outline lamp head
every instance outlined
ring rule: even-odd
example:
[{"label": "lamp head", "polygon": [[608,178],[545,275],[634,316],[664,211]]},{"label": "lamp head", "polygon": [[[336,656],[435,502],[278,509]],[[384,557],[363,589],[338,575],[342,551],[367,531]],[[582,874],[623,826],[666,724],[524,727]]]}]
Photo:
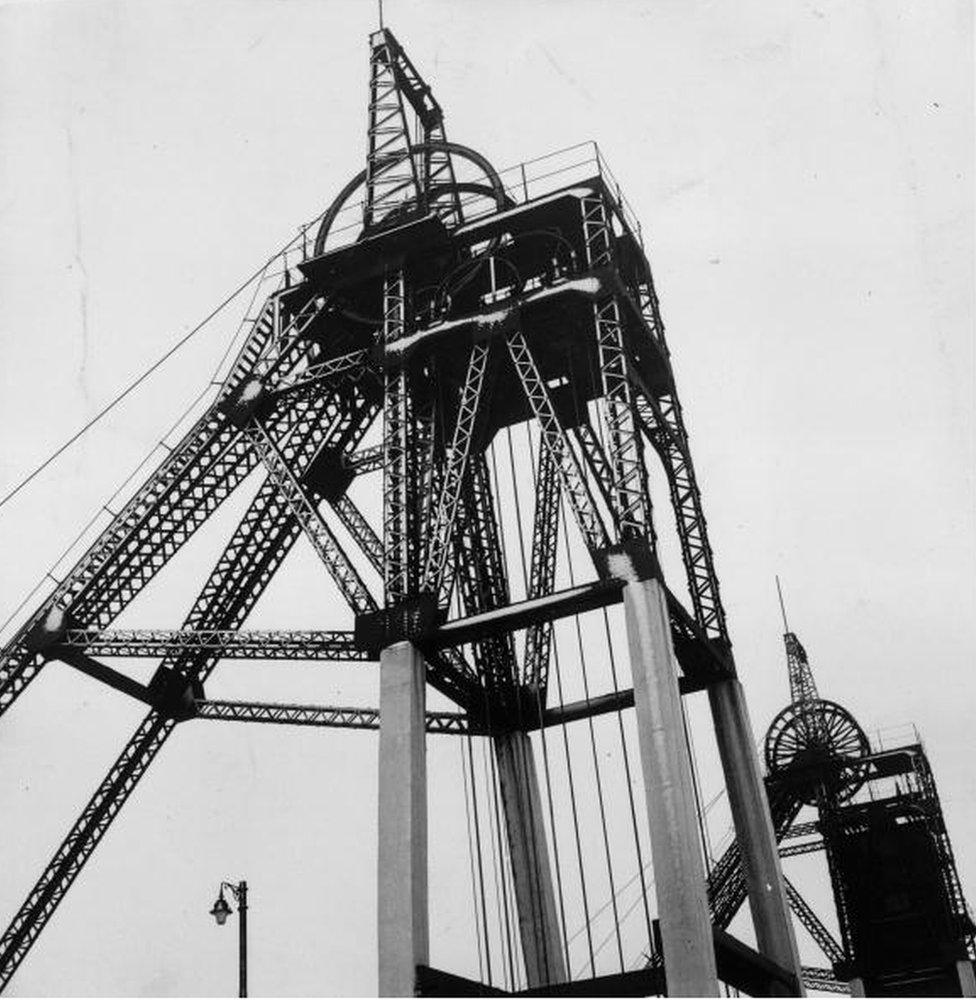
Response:
[{"label": "lamp head", "polygon": [[220,893],[210,912],[219,926],[225,925],[228,917],[232,911],[225,899],[222,888]]}]

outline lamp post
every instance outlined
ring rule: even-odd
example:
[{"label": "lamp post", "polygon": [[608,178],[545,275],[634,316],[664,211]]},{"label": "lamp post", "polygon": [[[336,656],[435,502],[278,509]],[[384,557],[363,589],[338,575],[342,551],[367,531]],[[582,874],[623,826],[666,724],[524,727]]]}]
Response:
[{"label": "lamp post", "polygon": [[223,926],[232,911],[224,896],[225,889],[230,891],[237,904],[239,916],[239,997],[247,996],[247,893],[247,882],[243,880],[235,885],[225,881],[220,882],[219,895],[210,912],[219,926]]}]

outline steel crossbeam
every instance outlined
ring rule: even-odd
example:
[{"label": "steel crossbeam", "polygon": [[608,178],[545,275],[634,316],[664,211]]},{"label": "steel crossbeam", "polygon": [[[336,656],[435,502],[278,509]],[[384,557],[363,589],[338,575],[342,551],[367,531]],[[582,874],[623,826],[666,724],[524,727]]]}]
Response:
[{"label": "steel crossbeam", "polygon": [[848,983],[838,979],[832,969],[828,969],[803,965],[802,970],[802,978],[804,986],[810,989],[843,995],[850,995],[850,987]]},{"label": "steel crossbeam", "polygon": [[792,857],[810,853],[814,853],[825,849],[826,845],[824,839],[817,839],[817,840],[805,843],[784,846],[780,847],[778,851],[780,858]]},{"label": "steel crossbeam", "polygon": [[384,449],[382,444],[361,448],[347,457],[344,462],[345,467],[353,471],[358,475],[382,469],[384,464],[383,453]]},{"label": "steel crossbeam", "polygon": [[251,443],[259,454],[275,484],[285,497],[305,534],[332,577],[346,601],[357,615],[377,610],[377,604],[328,525],[292,471],[287,461],[258,421],[254,421],[248,427],[246,432]]},{"label": "steel crossbeam", "polygon": [[461,490],[470,455],[490,353],[490,342],[480,342],[471,347],[465,379],[458,401],[457,415],[452,440],[446,456],[435,513],[425,532],[429,540],[423,576],[423,590],[436,595],[440,606],[446,606],[450,598],[450,578],[445,587],[445,568],[451,548],[451,539],[460,502]]},{"label": "steel crossbeam", "polygon": [[275,399],[301,392],[307,393],[333,390],[348,382],[355,382],[371,373],[369,362],[371,353],[369,349],[360,349],[313,363],[301,371],[287,375],[278,380],[274,387],[273,395]]},{"label": "steel crossbeam", "polygon": [[782,835],[782,839],[788,839],[814,835],[820,833],[820,827],[818,821],[812,821],[808,822],[795,824],[786,829]]},{"label": "steel crossbeam", "polygon": [[[555,583],[559,521],[560,476],[557,462],[548,450],[541,449],[536,476],[537,488],[533,525],[530,571],[527,599],[533,599],[553,592]],[[527,688],[536,690],[544,703],[552,641],[552,622],[538,622],[530,625],[526,632],[522,678]]]},{"label": "steel crossbeam", "polygon": [[[197,704],[197,718],[234,721],[326,727],[345,729],[359,729],[378,730],[380,723],[379,709],[263,703],[253,703],[217,700],[204,700]],[[466,716],[461,713],[445,712],[427,712],[427,732],[439,734],[468,734],[470,729]]]},{"label": "steel crossbeam", "polygon": [[216,655],[223,659],[337,660],[363,661],[370,659],[368,652],[358,647],[351,631],[288,630],[255,630],[251,631],[206,629],[166,630],[159,629],[101,630],[69,629],[65,634],[64,645],[82,650],[92,656],[111,656],[160,658],[201,651]]},{"label": "steel crossbeam", "polygon": [[601,551],[609,545],[609,537],[600,517],[582,469],[556,414],[545,383],[541,377],[524,335],[517,330],[508,335],[507,342],[509,352],[533,413],[540,426],[542,445],[557,464],[571,509],[585,541],[591,552]]}]

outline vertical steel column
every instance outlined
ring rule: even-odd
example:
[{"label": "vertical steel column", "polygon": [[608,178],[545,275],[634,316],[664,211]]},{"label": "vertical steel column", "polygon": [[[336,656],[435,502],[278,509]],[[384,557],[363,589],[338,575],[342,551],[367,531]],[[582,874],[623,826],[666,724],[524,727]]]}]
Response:
[{"label": "vertical steel column", "polygon": [[633,681],[638,737],[644,782],[668,996],[718,996],[718,983],[689,752],[684,731],[669,616],[663,586],[655,579],[642,579],[628,554],[615,554],[608,557],[611,575],[627,581],[624,587],[624,610]]},{"label": "vertical steel column", "polygon": [[737,679],[730,679],[708,687],[709,701],[741,858],[742,869],[759,952],[796,976],[798,982],[802,982],[802,973],[769,806],[756,755],[754,738],[742,685]]},{"label": "vertical steel column", "polygon": [[565,982],[567,975],[550,868],[540,792],[532,745],[528,733],[513,732],[495,737],[494,748],[498,767],[512,869],[520,932],[528,987],[532,988]]},{"label": "vertical steel column", "polygon": [[[386,559],[384,579],[386,605],[392,605],[407,597],[411,590],[410,511],[410,428],[411,410],[405,368],[399,367],[386,373],[383,418],[383,530]],[[383,294],[383,341],[388,344],[403,335],[405,316],[405,284],[403,272],[398,270],[385,276]]]},{"label": "vertical steel column", "polygon": [[429,938],[427,879],[427,815],[425,725],[425,666],[420,652],[409,642],[400,642],[382,650],[380,662],[380,715],[378,825],[378,992],[380,996],[414,996],[417,964],[428,964]]}]

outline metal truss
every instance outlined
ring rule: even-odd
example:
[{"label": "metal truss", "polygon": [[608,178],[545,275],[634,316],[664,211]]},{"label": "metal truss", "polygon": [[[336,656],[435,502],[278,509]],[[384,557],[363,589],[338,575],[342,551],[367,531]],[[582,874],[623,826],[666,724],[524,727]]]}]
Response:
[{"label": "metal truss", "polygon": [[[461,198],[450,153],[441,146],[447,141],[439,108],[436,121],[422,122],[425,149],[422,154],[422,172],[423,188],[429,207],[434,209],[445,225],[451,226],[460,225],[464,220]],[[447,194],[447,200],[437,199],[438,191]]]},{"label": "metal truss", "polygon": [[836,978],[834,970],[808,966],[802,966],[802,979],[805,987],[825,992],[846,995],[850,995],[850,989],[849,984]]},{"label": "metal truss", "polygon": [[[207,412],[124,507],[13,640],[0,656],[0,714],[10,706],[43,665],[43,656],[30,650],[28,636],[57,608],[81,625],[106,628],[153,578],[242,481],[258,462],[239,432],[214,411]],[[298,407],[271,421],[271,434],[289,434],[302,411]]]},{"label": "metal truss", "polygon": [[[10,705],[49,655],[145,657],[161,659],[160,675],[189,708],[184,713],[167,697],[157,699],[0,940],[0,988],[7,982],[173,729],[186,717],[354,729],[378,729],[377,709],[206,700],[202,686],[220,661],[231,658],[362,662],[376,654],[363,637],[411,635],[428,661],[428,681],[466,711],[426,713],[429,733],[484,735],[556,724],[633,704],[627,691],[550,712],[536,710],[544,704],[556,609],[604,607],[621,588],[606,579],[554,595],[561,499],[564,495],[591,555],[618,541],[655,542],[640,428],[660,453],[668,476],[695,610],[695,620],[668,594],[669,611],[686,691],[722,675],[728,636],[674,380],[664,396],[644,389],[645,340],[634,348],[633,297],[615,271],[615,290],[591,273],[558,302],[565,273],[536,246],[505,258],[519,288],[532,288],[532,302],[519,301],[528,330],[486,323],[483,339],[437,335],[413,351],[396,349],[430,311],[437,276],[413,267],[417,231],[436,232],[455,260],[467,261],[479,244],[451,231],[463,222],[461,190],[507,205],[503,187],[488,163],[485,184],[457,182],[440,107],[390,31],[371,35],[367,169],[346,191],[365,180],[364,238],[321,265],[308,261],[305,285],[281,288],[266,300],[213,406],[149,478],[0,658],[0,712]],[[489,413],[492,381],[504,366],[508,389],[519,381],[541,433],[526,609],[512,606],[493,482],[484,453],[484,435],[523,413],[522,405]],[[179,629],[112,630],[116,618],[242,482],[261,467],[266,475]],[[357,618],[357,632],[243,630],[255,603],[304,532]],[[595,341],[586,334],[586,351],[597,358],[599,375],[585,390],[602,414],[598,428],[562,426],[546,378],[572,376],[548,336],[555,317],[582,316],[567,332],[588,328],[591,302]],[[616,240],[603,195],[583,196],[581,226],[589,271],[614,270]],[[708,891],[717,925],[726,926],[746,896],[735,844],[713,870]],[[383,469],[381,537],[345,491],[354,476]],[[328,524],[333,514],[383,582],[382,608]],[[649,274],[634,281],[639,307],[666,362],[667,350]],[[338,316],[337,287],[364,314],[381,309],[378,351],[365,347],[368,323]],[[455,583],[465,619],[400,630],[408,615],[424,620],[432,596],[442,611],[452,605]],[[783,837],[800,805],[784,792],[772,803],[777,835]],[[46,654],[36,639],[52,609],[65,615]],[[382,412],[382,444],[358,447]],[[520,677],[513,632],[527,627],[524,663]],[[459,310],[483,292],[475,286],[454,298]],[[470,273],[496,293],[493,275]],[[402,227],[395,246],[383,242],[392,227]],[[522,261],[544,273],[517,274]],[[568,247],[579,233],[554,236]],[[708,649],[708,638],[723,640],[723,649]],[[420,212],[437,214],[414,227]]]},{"label": "metal truss", "polygon": [[[197,718],[208,719],[351,729],[378,730],[380,722],[379,709],[259,703],[213,700],[205,700],[197,704]],[[427,712],[426,717],[426,728],[429,733],[462,735],[470,732],[466,715],[449,712]]]},{"label": "metal truss", "polygon": [[336,389],[348,382],[354,382],[373,373],[369,365],[371,352],[367,349],[361,349],[316,362],[303,370],[283,377],[276,383],[273,394],[275,398],[302,392],[307,393],[327,391]]},{"label": "metal truss", "polygon": [[[216,405],[199,419],[112,521],[0,656],[0,715],[9,707],[43,666],[43,657],[29,649],[27,638],[54,610],[69,613],[74,622],[105,629],[246,477],[258,460],[246,446],[238,429],[228,423]],[[278,341],[274,322],[278,314],[277,296],[272,296],[259,312],[217,399],[224,399],[249,378]],[[269,419],[270,433],[280,437],[290,433],[303,408],[292,406]],[[289,350],[276,349],[275,355],[281,365],[295,361],[299,335],[307,328],[307,323],[288,340]]]},{"label": "metal truss", "polygon": [[[406,599],[411,594],[411,546],[409,534],[411,494],[411,408],[405,367],[386,371],[383,417],[383,539],[386,558],[384,583],[386,604],[390,605]],[[403,272],[399,270],[385,277],[383,291],[383,341],[388,344],[403,335],[405,316],[405,289]]]},{"label": "metal truss", "polygon": [[423,574],[423,589],[437,596],[439,605],[446,606],[450,598],[450,583],[445,587],[445,569],[451,545],[451,537],[458,511],[462,484],[469,460],[489,358],[491,343],[486,341],[474,345],[471,350],[465,379],[458,401],[457,415],[452,440],[445,459],[439,495],[434,516],[426,531],[429,539],[426,562]]},{"label": "metal truss", "polygon": [[820,827],[818,821],[811,821],[809,822],[795,824],[786,829],[782,835],[783,840],[815,835],[820,832]]},{"label": "metal truss", "polygon": [[831,963],[835,966],[843,961],[846,956],[844,951],[832,935],[809,906],[791,881],[784,875],[784,883],[789,904],[791,909]]},{"label": "metal truss", "polygon": [[799,844],[783,846],[779,847],[779,857],[784,858],[798,856],[809,853],[814,853],[825,849],[826,845],[823,839],[818,839],[813,841]]},{"label": "metal truss", "polygon": [[[559,520],[560,479],[557,462],[548,450],[541,449],[536,479],[537,486],[533,525],[530,573],[527,597],[531,599],[553,592],[555,582]],[[526,687],[537,692],[543,701],[547,683],[552,641],[552,622],[530,624],[526,632],[525,651],[523,665],[523,682]]]},{"label": "metal truss", "polygon": [[259,630],[251,631],[229,630],[94,630],[68,629],[63,644],[83,650],[91,656],[111,656],[161,658],[201,651],[226,659],[255,659],[365,661],[370,659],[369,653],[356,645],[354,633],[346,631],[290,630]]},{"label": "metal truss", "polygon": [[366,229],[381,221],[409,195],[416,199],[421,190],[413,158],[409,155],[411,144],[402,93],[397,80],[396,51],[399,47],[389,32],[382,29],[370,37],[370,93],[366,179],[366,198],[364,206],[364,225]]},{"label": "metal truss", "polygon": [[333,533],[293,473],[288,462],[258,422],[253,422],[247,430],[250,441],[260,455],[271,477],[288,502],[293,514],[337,585],[343,597],[356,614],[363,614],[377,610],[377,605],[356,569],[337,541]]},{"label": "metal truss", "polygon": [[330,501],[330,505],[343,525],[374,568],[382,577],[384,564],[383,543],[356,505],[347,494],[343,494],[334,501]]},{"label": "metal truss", "polygon": [[[609,295],[593,304],[602,393],[602,405],[607,432],[607,444],[612,475],[610,492],[618,541],[644,539],[653,547],[655,542],[647,480],[641,445],[635,419],[628,371],[629,365],[617,296]],[[586,261],[590,269],[611,264],[613,236],[602,195],[581,198]]]},{"label": "metal truss", "polygon": [[[274,321],[273,335],[255,365],[251,375],[267,388],[276,388],[277,381],[285,375],[289,374],[296,363],[304,360],[305,350],[304,342],[312,326],[326,311],[328,304],[326,297],[316,294],[311,295],[297,311],[287,321],[281,306],[281,293],[271,298]],[[225,392],[224,397],[230,394]]]},{"label": "metal truss", "polygon": [[593,427],[587,419],[571,429],[571,433],[579,445],[580,452],[605,504],[608,511],[614,512],[614,505],[611,493],[613,480],[613,473],[606,455]]},{"label": "metal truss", "polygon": [[[726,929],[747,897],[747,890],[742,871],[741,851],[737,841],[733,841],[719,860],[713,865],[708,880],[708,896],[713,922],[719,928]],[[775,838],[778,843],[783,833],[790,826],[804,804],[787,790],[778,790],[768,792]]]},{"label": "metal truss", "polygon": [[540,426],[542,446],[557,464],[571,509],[585,541],[591,552],[601,551],[609,545],[609,537],[600,517],[582,469],[556,414],[545,383],[541,377],[522,331],[514,331],[506,337],[509,352],[533,413]]},{"label": "metal truss", "polygon": [[809,704],[820,701],[819,695],[806,652],[801,642],[794,633],[787,631],[784,635],[784,641],[786,648],[791,699],[792,704]]},{"label": "metal truss", "polygon": [[[109,771],[0,940],[0,988],[7,983],[177,723],[151,710]],[[237,630],[299,535],[300,527],[274,483],[266,482],[258,491],[184,622],[184,631]],[[324,445],[354,447],[375,416],[375,403],[328,398],[297,405],[285,422],[291,431],[285,453],[296,472],[305,469]],[[167,655],[162,665],[189,677],[206,679],[220,655],[209,649],[185,649]]]},{"label": "metal truss", "polygon": [[[122,751],[0,940],[0,989],[9,980],[140,779],[172,731],[176,723],[151,710]],[[257,599],[300,532],[296,521],[290,516],[287,505],[273,485],[266,484],[259,490],[184,623],[184,629],[237,629]],[[331,427],[326,418],[329,408],[323,400],[318,406],[303,406],[288,450],[297,469],[309,462]],[[208,651],[194,650],[167,657],[163,665],[203,680],[213,668],[218,657]]]},{"label": "metal truss", "polygon": [[358,474],[381,470],[384,465],[384,446],[381,444],[362,448],[347,457],[344,463],[345,467]]},{"label": "metal truss", "polygon": [[[459,528],[454,537],[455,561],[462,603],[469,616],[507,606],[510,602],[510,594],[487,463],[483,453],[472,457],[469,472],[463,482]],[[511,688],[517,673],[514,641],[511,634],[483,638],[474,645],[474,656],[478,674],[492,693],[503,693]]]},{"label": "metal truss", "polygon": [[641,384],[635,373],[631,371],[635,390],[634,400],[637,411],[650,442],[660,456],[667,477],[694,613],[707,638],[720,640],[727,651],[731,646],[701,499],[693,466],[681,409],[673,382],[667,395],[656,397]]}]

